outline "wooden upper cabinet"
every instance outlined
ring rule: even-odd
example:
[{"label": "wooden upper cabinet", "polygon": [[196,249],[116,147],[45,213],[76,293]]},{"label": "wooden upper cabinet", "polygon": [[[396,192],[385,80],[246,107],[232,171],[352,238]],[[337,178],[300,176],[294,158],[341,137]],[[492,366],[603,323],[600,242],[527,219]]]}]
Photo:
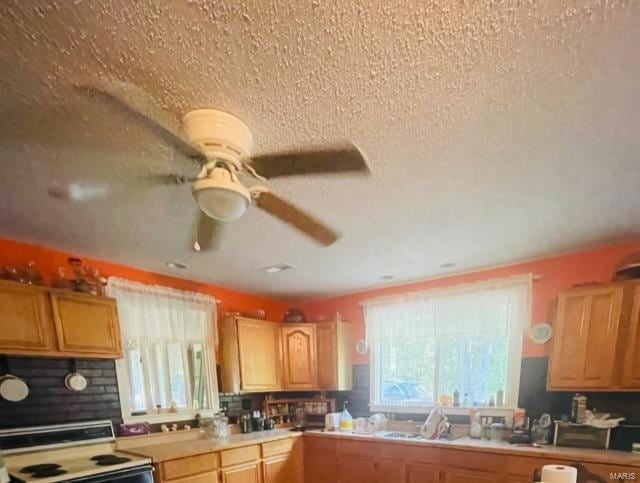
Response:
[{"label": "wooden upper cabinet", "polygon": [[284,376],[284,387],[288,389],[313,389],[317,387],[316,342],[316,335],[315,326],[311,324],[287,324],[282,327],[281,331],[282,337]]},{"label": "wooden upper cabinet", "polygon": [[620,283],[609,284],[571,290],[560,294],[550,365],[548,389],[582,389],[603,390],[616,386],[616,366],[618,357],[616,350],[623,318],[626,286]]},{"label": "wooden upper cabinet", "polygon": [[626,351],[621,351],[622,369],[621,386],[626,389],[640,389],[640,284],[634,287],[631,313],[629,323],[623,336],[625,343],[620,345],[626,348]]},{"label": "wooden upper cabinet", "polygon": [[94,296],[67,291],[58,291],[43,287],[26,285],[14,282],[0,281],[0,352],[7,354],[36,355],[62,357],[119,358],[121,354],[120,331],[115,299]]},{"label": "wooden upper cabinet", "polygon": [[317,357],[317,384],[319,389],[330,390],[352,390],[352,351],[353,345],[351,324],[343,322],[316,323]]},{"label": "wooden upper cabinet", "polygon": [[48,290],[45,288],[21,284],[13,282],[0,281],[0,352],[8,354],[40,354],[56,350],[52,317]]},{"label": "wooden upper cabinet", "polygon": [[71,292],[53,291],[51,297],[59,351],[77,354],[85,354],[93,357],[120,358],[122,354],[120,331],[115,299]]},{"label": "wooden upper cabinet", "polygon": [[337,387],[337,336],[335,324],[331,323],[316,324],[317,358],[317,384],[319,389],[333,389]]},{"label": "wooden upper cabinet", "polygon": [[222,327],[222,348],[221,383],[223,392],[231,393],[276,391],[282,389],[281,376],[280,324],[271,322],[240,317],[227,317],[224,321]]}]

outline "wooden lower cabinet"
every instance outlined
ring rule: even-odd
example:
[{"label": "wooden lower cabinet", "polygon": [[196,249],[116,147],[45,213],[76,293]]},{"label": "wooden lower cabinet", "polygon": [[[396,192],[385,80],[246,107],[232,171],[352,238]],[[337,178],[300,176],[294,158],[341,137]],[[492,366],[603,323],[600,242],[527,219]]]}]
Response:
[{"label": "wooden lower cabinet", "polygon": [[440,471],[438,466],[430,464],[412,462],[407,464],[407,468],[406,470],[408,483],[440,483]]},{"label": "wooden lower cabinet", "polygon": [[256,462],[228,468],[223,468],[220,473],[222,483],[262,483],[260,462]]},{"label": "wooden lower cabinet", "polygon": [[[406,465],[404,461],[396,459],[380,458],[375,461],[376,476],[378,477],[374,480],[378,483],[393,483],[404,482],[407,480]],[[421,483],[424,481],[420,480]]]},{"label": "wooden lower cabinet", "polygon": [[263,461],[263,483],[303,483],[302,471],[301,470],[300,459],[293,454],[281,456]]},{"label": "wooden lower cabinet", "polygon": [[[377,473],[374,459],[361,456],[345,455],[339,455],[337,460],[338,472],[337,483],[371,483],[377,481]],[[329,460],[326,464],[332,464]]]}]

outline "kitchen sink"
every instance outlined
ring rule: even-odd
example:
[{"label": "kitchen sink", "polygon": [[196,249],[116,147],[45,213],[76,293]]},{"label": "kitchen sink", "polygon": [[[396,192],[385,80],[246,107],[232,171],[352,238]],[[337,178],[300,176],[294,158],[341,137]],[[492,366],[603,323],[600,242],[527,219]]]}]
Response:
[{"label": "kitchen sink", "polygon": [[422,435],[418,433],[402,432],[384,432],[379,434],[380,437],[398,439],[423,439]]}]

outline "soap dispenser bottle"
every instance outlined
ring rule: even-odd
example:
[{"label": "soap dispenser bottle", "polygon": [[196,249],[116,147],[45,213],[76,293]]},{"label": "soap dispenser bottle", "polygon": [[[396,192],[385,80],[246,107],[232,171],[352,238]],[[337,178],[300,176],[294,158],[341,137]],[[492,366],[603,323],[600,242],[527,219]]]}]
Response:
[{"label": "soap dispenser bottle", "polygon": [[351,415],[347,409],[348,401],[344,401],[343,410],[340,414],[339,423],[340,431],[349,432],[353,430],[353,419]]}]

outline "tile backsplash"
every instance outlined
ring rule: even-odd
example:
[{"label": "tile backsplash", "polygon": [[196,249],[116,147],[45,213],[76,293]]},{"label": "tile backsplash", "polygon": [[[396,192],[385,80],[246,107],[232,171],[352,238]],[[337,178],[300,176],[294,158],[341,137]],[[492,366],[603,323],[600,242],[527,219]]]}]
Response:
[{"label": "tile backsplash", "polygon": [[64,384],[64,378],[70,371],[70,359],[26,357],[8,357],[10,373],[25,380],[29,387],[29,395],[24,401],[12,402],[0,399],[0,429],[29,426],[57,424],[91,420],[106,419],[112,420],[115,427],[122,422],[121,412],[115,370],[114,360],[76,359],[76,369],[87,378],[88,386],[84,391],[76,393],[67,389]]}]

